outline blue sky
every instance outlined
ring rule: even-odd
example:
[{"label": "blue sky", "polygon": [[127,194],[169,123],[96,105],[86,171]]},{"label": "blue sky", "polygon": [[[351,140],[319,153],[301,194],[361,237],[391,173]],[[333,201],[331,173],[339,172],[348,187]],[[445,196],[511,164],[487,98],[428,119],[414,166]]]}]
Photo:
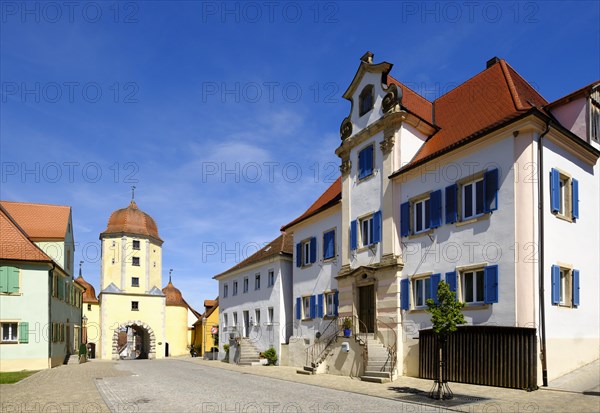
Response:
[{"label": "blue sky", "polygon": [[377,61],[393,62],[392,75],[431,99],[484,69],[486,61],[495,55],[504,58],[550,102],[600,78],[600,2],[269,2],[157,1],[52,3],[5,1],[1,2],[0,55],[1,96],[0,127],[1,199],[72,205],[77,261],[84,260],[84,274],[94,285],[99,286],[99,233],[103,231],[111,212],[128,204],[134,184],[138,206],[154,217],[165,242],[163,250],[163,286],[170,268],[187,301],[202,311],[202,300],[217,296],[217,284],[211,276],[229,268],[277,236],[280,227],[304,211],[338,175],[335,149],[339,144],[339,126],[351,107],[341,96],[354,76],[361,54],[370,49]]}]

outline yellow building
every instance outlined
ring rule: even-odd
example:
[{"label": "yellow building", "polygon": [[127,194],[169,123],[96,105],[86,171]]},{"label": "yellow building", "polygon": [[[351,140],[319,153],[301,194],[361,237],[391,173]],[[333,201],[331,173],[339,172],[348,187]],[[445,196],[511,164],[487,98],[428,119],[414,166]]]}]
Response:
[{"label": "yellow building", "polygon": [[[133,199],[128,206],[113,212],[108,221],[107,227],[100,235],[102,253],[100,291],[96,305],[93,287],[82,313],[87,319],[88,342],[92,344],[97,358],[108,359],[161,358],[186,353],[189,344],[188,331],[198,316],[183,299],[181,292],[174,287],[171,282],[162,290],[162,248],[163,242],[158,233],[157,225],[152,217],[139,209]],[[86,287],[87,282],[80,277],[79,282]]]},{"label": "yellow building", "polygon": [[204,300],[205,312],[199,316],[197,321],[193,324],[193,336],[192,341],[194,346],[198,351],[200,356],[204,356],[205,349],[210,352],[213,347],[218,347],[219,333],[219,303],[218,298],[214,300]]}]

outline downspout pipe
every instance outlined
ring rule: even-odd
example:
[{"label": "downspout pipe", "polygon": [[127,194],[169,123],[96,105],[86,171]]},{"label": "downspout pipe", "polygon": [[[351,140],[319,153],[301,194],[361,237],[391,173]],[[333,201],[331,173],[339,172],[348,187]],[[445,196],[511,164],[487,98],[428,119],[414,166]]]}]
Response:
[{"label": "downspout pipe", "polygon": [[546,341],[545,303],[544,284],[544,250],[544,199],[543,188],[544,182],[543,153],[543,139],[550,129],[550,121],[546,121],[546,130],[538,137],[538,216],[538,236],[539,256],[538,263],[539,285],[539,308],[540,326],[539,330],[540,334],[540,353],[542,368],[542,379],[544,388],[548,386],[547,362]]},{"label": "downspout pipe", "polygon": [[48,345],[48,368],[52,368],[52,307],[53,282],[55,267],[56,269],[56,264],[53,262],[51,262],[52,267],[49,271],[49,277],[48,300],[48,321],[47,325],[48,329],[48,335],[47,339]]}]

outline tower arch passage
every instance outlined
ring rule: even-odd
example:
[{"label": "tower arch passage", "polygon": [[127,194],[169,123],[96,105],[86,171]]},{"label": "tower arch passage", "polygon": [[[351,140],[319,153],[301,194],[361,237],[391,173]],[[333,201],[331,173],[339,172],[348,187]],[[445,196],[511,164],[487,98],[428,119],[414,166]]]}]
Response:
[{"label": "tower arch passage", "polygon": [[[147,324],[139,320],[123,322],[114,330],[112,342],[112,360],[120,360],[121,354],[125,353],[127,358],[135,359],[143,358],[152,359],[156,359],[156,342],[155,335],[152,328]],[[135,337],[133,340],[129,337],[123,335],[124,332]],[[127,350],[123,346],[128,346]]]}]

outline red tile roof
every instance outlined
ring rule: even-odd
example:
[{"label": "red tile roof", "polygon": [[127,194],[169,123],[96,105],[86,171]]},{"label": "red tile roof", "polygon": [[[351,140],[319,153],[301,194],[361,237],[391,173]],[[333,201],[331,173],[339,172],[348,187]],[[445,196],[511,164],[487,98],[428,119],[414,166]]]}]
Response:
[{"label": "red tile roof", "polygon": [[440,129],[425,142],[411,161],[400,169],[395,175],[425,162],[468,140],[480,135],[482,131],[490,129],[506,121],[517,117],[535,107],[542,109],[548,102],[510,66],[503,59],[437,99],[433,102],[434,114],[434,122]]},{"label": "red tile roof", "polygon": [[83,278],[81,274],[80,274],[77,279],[73,280],[77,283],[82,286],[85,290],[83,294],[83,302],[86,303],[92,303],[96,304],[99,303],[95,293],[95,288]]},{"label": "red tile roof", "polygon": [[430,101],[391,76],[388,75],[387,80],[388,87],[391,84],[395,84],[401,88],[403,93],[402,98],[402,106],[429,123],[433,125],[433,105]]},{"label": "red tile roof", "polygon": [[0,203],[0,259],[25,261],[52,262],[51,258],[32,242],[29,239],[23,230],[11,216],[7,212],[5,208]]},{"label": "red tile roof", "polygon": [[221,273],[214,276],[213,279],[220,277],[245,267],[271,258],[277,255],[292,255],[293,247],[293,240],[291,236],[282,233],[280,236],[255,253],[229,269]]},{"label": "red tile roof", "polygon": [[8,213],[19,225],[25,232],[29,238],[34,240],[53,239],[61,240],[65,238],[71,212],[71,208],[67,206],[44,204],[39,204],[20,202],[0,201],[0,205],[5,208]]},{"label": "red tile roof", "polygon": [[335,205],[341,201],[341,177],[338,178],[316,201],[301,215],[289,223],[281,227],[281,231],[284,231],[289,228]]}]

